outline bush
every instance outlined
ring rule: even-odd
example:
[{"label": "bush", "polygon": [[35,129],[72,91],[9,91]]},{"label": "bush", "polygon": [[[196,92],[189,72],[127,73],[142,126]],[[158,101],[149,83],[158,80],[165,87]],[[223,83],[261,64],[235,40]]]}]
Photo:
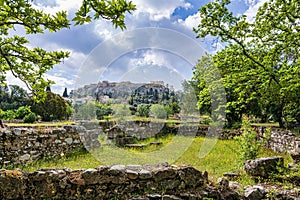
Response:
[{"label": "bush", "polygon": [[74,112],[74,117],[77,118],[81,119],[90,120],[96,119],[96,106],[95,102],[87,102],[83,104],[77,104],[77,102],[74,106],[75,114]]},{"label": "bush", "polygon": [[5,120],[11,120],[16,118],[16,114],[15,110],[5,110],[7,111],[2,111],[1,114],[0,118],[4,119]]},{"label": "bush", "polygon": [[32,106],[32,111],[37,114],[41,116],[43,121],[61,120],[69,118],[68,117],[67,107],[67,103],[60,95],[50,92],[52,91],[47,91],[46,94],[44,101],[39,102]]},{"label": "bush", "polygon": [[31,113],[31,111],[30,106],[23,106],[19,107],[16,111],[16,115],[15,118],[18,119],[22,119],[27,115]]},{"label": "bush", "polygon": [[131,115],[131,113],[129,109],[129,106],[127,106],[124,104],[114,104],[116,105],[112,105],[113,113],[114,118],[123,120],[126,117]]},{"label": "bush", "polygon": [[165,108],[166,111],[168,116],[170,116],[180,113],[181,108],[180,107],[178,102],[174,101],[175,102],[171,102],[166,105]]},{"label": "bush", "polygon": [[30,113],[23,118],[23,122],[26,123],[34,123],[36,120],[36,114],[32,112]]},{"label": "bush", "polygon": [[97,107],[96,110],[96,115],[98,120],[102,120],[106,117],[112,114],[113,113],[113,109],[108,105],[103,104],[99,104],[95,107]]},{"label": "bush", "polygon": [[136,115],[140,117],[149,117],[150,107],[150,105],[146,104],[139,104],[137,110]]},{"label": "bush", "polygon": [[244,164],[245,161],[248,160],[257,158],[259,152],[266,143],[267,139],[268,139],[270,130],[267,130],[265,134],[267,136],[264,138],[259,136],[257,132],[253,130],[250,125],[250,121],[244,115],[243,119],[242,128],[243,131],[242,135],[241,135],[236,138],[239,144],[241,149],[239,153],[239,158],[241,162],[240,164]]},{"label": "bush", "polygon": [[157,104],[153,104],[150,108],[150,116],[155,117],[153,118],[163,119],[167,118],[167,114],[164,108],[164,106]]}]

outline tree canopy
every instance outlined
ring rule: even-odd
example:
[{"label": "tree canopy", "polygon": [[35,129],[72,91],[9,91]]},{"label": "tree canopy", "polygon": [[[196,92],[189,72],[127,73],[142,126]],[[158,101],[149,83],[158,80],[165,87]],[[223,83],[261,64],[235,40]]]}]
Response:
[{"label": "tree canopy", "polygon": [[[295,120],[300,122],[300,107],[299,109],[300,82],[300,2],[296,0],[270,0],[264,3],[258,10],[255,19],[248,19],[246,15],[236,16],[227,8],[231,0],[216,0],[200,8],[200,24],[194,29],[198,37],[214,36],[227,46],[210,57],[211,64],[215,65],[222,75],[222,79],[226,90],[227,100],[226,110],[228,114],[227,119],[230,123],[236,121],[240,121],[243,113],[250,114],[265,119],[270,117],[284,126],[283,121],[291,121]],[[203,65],[203,58],[194,70],[200,73],[195,73],[194,80],[198,80],[198,83],[201,90],[202,99],[207,92],[200,77],[201,72],[199,65]],[[206,97],[206,103],[200,102],[199,105],[208,106]]]},{"label": "tree canopy", "polygon": [[[47,14],[33,6],[34,1],[28,0],[2,0],[0,3],[0,83],[4,85],[8,70],[17,78],[23,81],[37,98],[45,96],[44,88],[53,82],[44,78],[44,74],[54,66],[69,56],[69,52],[57,51],[47,51],[38,47],[31,48],[28,40],[24,37],[14,34],[13,30],[18,26],[22,27],[26,30],[26,34],[42,34],[46,31],[53,32],[57,32],[64,28],[70,28],[72,22],[67,17],[67,11],[60,11],[53,15]],[[80,25],[102,18],[111,21],[116,28],[126,29],[124,21],[126,12],[130,12],[136,9],[131,1],[121,0],[83,0],[81,6],[76,13],[72,20],[76,25]]]}]

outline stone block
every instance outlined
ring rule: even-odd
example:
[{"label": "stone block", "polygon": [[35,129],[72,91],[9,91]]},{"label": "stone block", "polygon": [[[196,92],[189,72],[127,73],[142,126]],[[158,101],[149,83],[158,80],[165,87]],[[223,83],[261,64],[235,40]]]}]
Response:
[{"label": "stone block", "polygon": [[253,160],[247,160],[244,165],[244,170],[245,168],[246,173],[252,176],[256,176],[266,178],[275,173],[278,173],[278,169],[284,167],[284,162],[283,158],[278,156],[273,156],[275,157],[270,157],[260,158]]}]

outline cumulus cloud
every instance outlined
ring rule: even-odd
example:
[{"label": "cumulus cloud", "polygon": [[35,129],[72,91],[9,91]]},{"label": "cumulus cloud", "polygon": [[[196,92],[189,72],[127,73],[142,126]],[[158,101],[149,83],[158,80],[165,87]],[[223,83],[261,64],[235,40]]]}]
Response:
[{"label": "cumulus cloud", "polygon": [[181,19],[178,19],[178,23],[182,25],[186,28],[190,30],[192,30],[192,29],[197,27],[200,22],[201,19],[199,13],[195,13],[195,14],[188,16],[185,20]]},{"label": "cumulus cloud", "polygon": [[187,3],[183,0],[156,0],[142,0],[144,1],[138,0],[133,0],[133,2],[136,6],[138,10],[133,13],[134,16],[137,16],[141,14],[146,15],[148,15],[150,20],[153,21],[158,21],[164,19],[170,19],[171,16],[175,9],[181,7],[187,9],[193,6],[189,3]]},{"label": "cumulus cloud", "polygon": [[152,50],[146,50],[148,51],[144,51],[138,58],[134,58],[130,60],[129,65],[130,66],[135,66],[152,65],[163,66],[170,67],[170,64],[168,60],[165,55],[156,51]]},{"label": "cumulus cloud", "polygon": [[82,2],[82,0],[75,0],[77,1],[71,0],[34,0],[33,3],[34,3],[34,7],[42,10],[46,13],[51,14],[55,14],[56,12],[64,10],[65,11],[69,12],[77,10],[80,6]]}]

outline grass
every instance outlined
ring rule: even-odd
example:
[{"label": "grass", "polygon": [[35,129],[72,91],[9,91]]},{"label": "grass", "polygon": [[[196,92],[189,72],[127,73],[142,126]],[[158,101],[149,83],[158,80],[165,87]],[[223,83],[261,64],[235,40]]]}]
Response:
[{"label": "grass", "polygon": [[278,122],[274,122],[272,123],[251,123],[252,126],[265,127],[279,127],[279,123]]},{"label": "grass", "polygon": [[67,125],[75,125],[75,122],[73,121],[60,121],[58,122],[44,122],[28,123],[7,123],[5,124],[9,127],[50,127],[48,126],[57,127]]},{"label": "grass", "polygon": [[[199,152],[205,141],[206,142],[213,144],[215,140],[201,137],[194,138],[184,137],[183,136],[175,137],[171,135],[167,135],[158,139],[152,138],[142,141],[144,144],[156,141],[162,142],[163,146],[149,146],[143,149],[129,148],[122,149],[111,146],[103,146],[102,148],[92,152],[89,152],[83,149],[61,157],[60,158],[46,159],[37,162],[20,168],[25,171],[33,171],[42,168],[60,168],[83,169],[94,168],[100,165],[123,164],[154,164],[158,162],[163,162],[167,161],[171,164],[179,165],[184,164],[191,165],[201,171],[207,171],[211,180],[215,181],[226,172],[240,170],[238,160],[238,154],[239,148],[238,143],[234,140],[216,140],[216,143],[206,156],[199,156]],[[253,180],[245,174],[242,174],[241,178],[237,181],[244,185],[254,184]],[[259,157],[263,157],[279,155],[271,151],[265,149],[260,152]],[[284,157],[286,164],[292,162],[292,160],[289,155],[280,154]],[[190,144],[186,150],[187,151],[181,151],[186,147],[181,144]],[[161,148],[163,151],[159,152]],[[175,152],[178,150],[179,154]],[[169,146],[172,148],[167,148]]]},{"label": "grass", "polygon": [[80,149],[80,150],[72,152],[72,153],[54,158],[43,159],[38,161],[31,164],[28,164],[24,166],[22,166],[18,167],[24,171],[32,172],[38,169],[45,168],[53,168],[60,169],[64,168],[79,169],[83,169],[94,168],[102,164],[94,157],[94,156],[84,149]]}]

